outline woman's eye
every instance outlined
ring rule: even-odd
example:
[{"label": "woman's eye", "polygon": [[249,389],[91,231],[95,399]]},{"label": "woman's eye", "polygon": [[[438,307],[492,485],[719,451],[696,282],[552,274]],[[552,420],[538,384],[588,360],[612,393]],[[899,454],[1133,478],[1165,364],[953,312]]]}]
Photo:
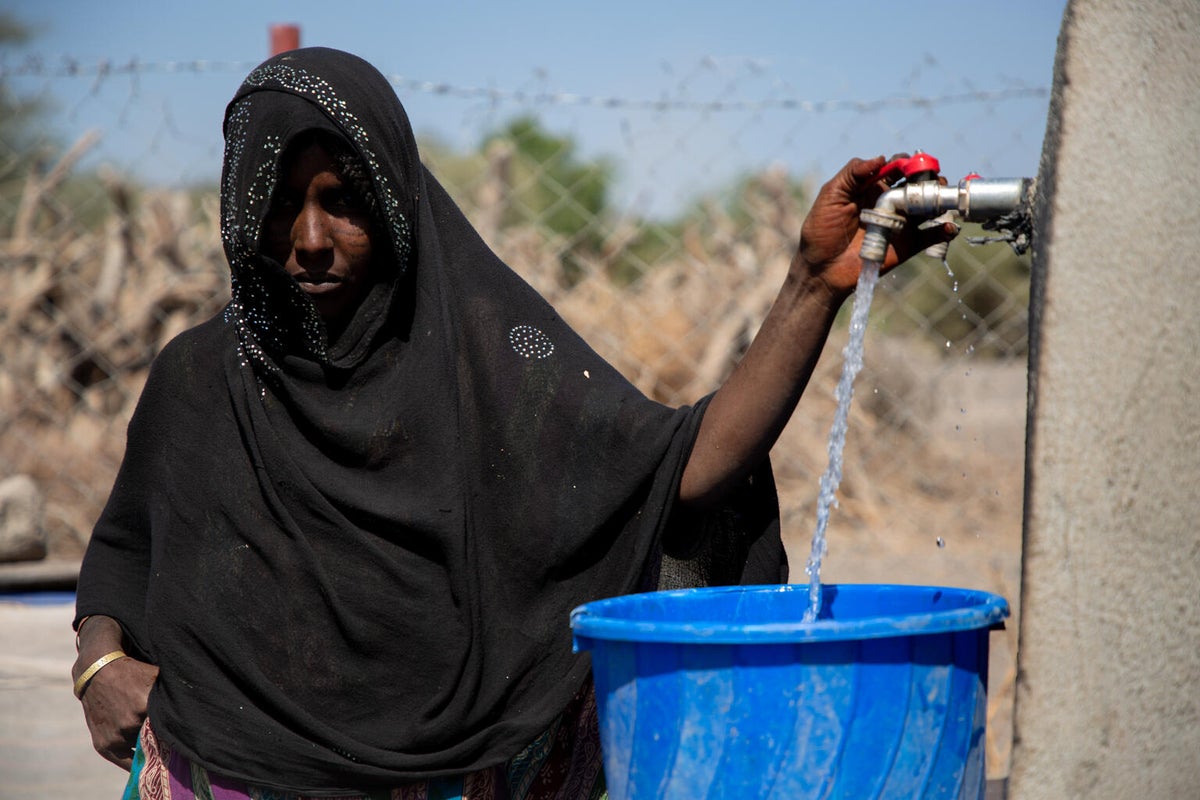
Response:
[{"label": "woman's eye", "polygon": [[360,210],[362,205],[357,196],[352,190],[337,190],[331,199],[334,206],[340,209],[347,210]]},{"label": "woman's eye", "polygon": [[288,195],[278,195],[272,199],[268,211],[268,215],[275,215],[294,210],[299,207],[300,203],[296,197]]}]

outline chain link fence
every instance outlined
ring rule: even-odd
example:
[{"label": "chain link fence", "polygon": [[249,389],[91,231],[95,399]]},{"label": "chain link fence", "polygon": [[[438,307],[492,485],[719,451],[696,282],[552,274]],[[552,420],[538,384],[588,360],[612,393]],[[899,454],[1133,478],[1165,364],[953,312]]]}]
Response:
[{"label": "chain link fence", "polygon": [[[996,175],[1032,175],[1045,125],[1048,89],[1023,86],[951,93],[926,91],[938,65],[928,58],[913,68],[908,95],[867,100],[804,100],[758,63],[707,61],[672,73],[672,89],[652,98],[580,96],[553,90],[547,75],[505,92],[392,77],[420,133],[423,119],[439,120],[436,133],[421,133],[425,159],[495,250],[553,303],[587,340],[645,392],[668,404],[690,403],[719,386],[752,338],[783,279],[814,189],[851,155],[873,155],[883,141],[903,150],[919,144],[940,157],[951,181],[970,170]],[[218,236],[221,106],[252,64],[29,62],[0,65],[0,330],[0,479],[29,475],[43,494],[50,555],[77,559],[105,500],[123,451],[125,429],[153,357],[171,336],[219,312],[228,298],[228,273]],[[1001,244],[969,246],[959,238],[944,264],[923,257],[885,277],[878,289],[850,423],[842,489],[829,529],[830,553],[822,576],[832,580],[967,584],[1018,598],[1030,261]],[[772,455],[795,578],[802,580],[845,333],[838,325],[805,398]],[[1014,627],[995,658],[1003,675],[991,702],[1003,710],[1012,700]],[[1007,774],[1007,732],[1002,719],[992,754],[989,773]],[[199,101],[216,82],[221,103],[205,109]]]},{"label": "chain link fence", "polygon": [[[646,393],[671,405],[690,402],[718,386],[749,342],[781,283],[815,186],[855,152],[865,129],[876,142],[935,142],[944,164],[957,162],[983,172],[1036,145],[1044,128],[1047,92],[1034,86],[922,96],[919,67],[909,96],[865,101],[795,99],[785,83],[753,63],[705,61],[677,74],[672,93],[653,98],[587,97],[549,90],[546,75],[507,92],[392,77],[420,132],[422,113],[459,122],[423,138],[425,158],[496,251],[552,301],[589,341]],[[220,310],[228,295],[227,271],[218,241],[215,189],[221,150],[219,105],[202,125],[187,119],[198,81],[235,86],[252,64],[28,62],[0,68],[5,120],[0,130],[0,231],[7,290],[0,306],[0,455],[8,473],[32,475],[44,491],[52,550],[78,554],[104,501],[123,447],[123,433],[150,361],[168,338]],[[996,490],[1010,512],[1019,502],[1019,461],[997,468],[995,450],[1020,451],[1023,421],[1023,360],[1026,344],[1029,262],[1002,245],[971,247],[959,242],[944,265],[924,259],[885,278],[877,297],[852,433],[839,524],[924,529],[935,519],[942,543],[961,533],[994,535]],[[788,533],[803,542],[807,536],[831,409],[840,329],[794,422],[774,453]],[[1019,384],[1006,418],[1013,441],[994,442],[997,385]],[[807,150],[806,141],[834,142],[824,152]],[[1000,144],[991,153],[971,149],[980,140]]]}]

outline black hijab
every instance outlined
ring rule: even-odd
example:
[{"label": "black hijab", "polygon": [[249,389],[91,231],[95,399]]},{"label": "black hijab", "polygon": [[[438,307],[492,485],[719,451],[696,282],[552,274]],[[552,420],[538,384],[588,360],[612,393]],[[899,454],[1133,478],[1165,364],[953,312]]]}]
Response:
[{"label": "black hijab", "polygon": [[[222,315],[174,339],[156,361],[129,429],[126,455],[108,504],[96,527],[81,573],[77,614],[110,614],[121,621],[139,656],[162,667],[149,710],[162,738],[214,772],[299,791],[386,785],[480,768],[507,760],[549,726],[588,676],[588,657],[571,653],[568,612],[579,603],[653,586],[661,563],[666,583],[786,581],[772,482],[767,467],[723,511],[699,521],[672,513],[679,482],[706,402],[676,410],[648,400],[591,350],[533,290],[495,257],[419,159],[407,115],[384,77],[360,58],[315,47],[275,56],[249,75],[227,110],[221,234],[232,272],[234,300]],[[377,240],[385,242],[393,264],[333,343],[309,299],[279,265],[258,254],[259,232],[288,144],[314,128],[340,137],[361,160],[372,188]],[[692,549],[660,560],[662,543],[679,540]]]}]

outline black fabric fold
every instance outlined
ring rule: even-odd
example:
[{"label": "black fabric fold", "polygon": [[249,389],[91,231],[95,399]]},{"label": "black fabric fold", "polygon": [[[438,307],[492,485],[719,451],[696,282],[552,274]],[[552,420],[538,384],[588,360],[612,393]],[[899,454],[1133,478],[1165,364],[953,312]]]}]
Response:
[{"label": "black fabric fold", "polygon": [[[588,657],[571,653],[568,611],[579,603],[638,590],[661,564],[671,583],[786,581],[773,484],[766,466],[724,512],[702,521],[673,514],[679,482],[707,401],[677,410],[649,400],[598,356],[545,301],[493,254],[419,159],[405,112],[385,78],[359,58],[314,47],[277,56],[251,74],[228,108],[221,233],[232,271],[234,300],[222,314],[174,339],[157,358],[128,431],[126,458],[87,551],[80,578],[77,613],[115,616],[144,658],[162,668],[149,709],[160,737],[215,773],[305,792],[381,786],[477,769],[509,759],[553,722],[588,675]],[[330,342],[312,304],[280,267],[257,254],[258,234],[290,131],[331,126],[367,165],[393,269],[335,342]],[[704,553],[671,550],[671,541],[687,542],[687,530],[704,531]]]}]

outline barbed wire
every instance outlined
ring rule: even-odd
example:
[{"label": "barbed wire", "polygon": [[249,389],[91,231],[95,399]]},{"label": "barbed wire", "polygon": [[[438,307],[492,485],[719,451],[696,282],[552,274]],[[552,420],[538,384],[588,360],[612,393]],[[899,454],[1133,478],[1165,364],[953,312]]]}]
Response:
[{"label": "barbed wire", "polygon": [[[419,93],[533,106],[578,106],[604,109],[703,112],[730,112],[797,111],[803,113],[826,113],[842,111],[869,113],[891,109],[923,109],[971,103],[993,104],[1011,100],[1049,97],[1049,88],[1044,86],[1021,86],[993,89],[978,89],[933,95],[909,95],[860,100],[850,99],[811,100],[789,97],[754,100],[691,100],[675,98],[644,99],[584,94],[567,91],[541,91],[509,90],[411,78],[396,74],[386,74],[387,79],[397,88]],[[101,81],[108,77],[187,73],[204,74],[244,74],[255,67],[257,62],[195,60],[146,62],[135,59],[119,62],[106,59],[88,62],[66,57],[49,64],[39,56],[30,56],[17,65],[0,64],[0,81],[16,78],[74,78],[89,77]]]}]

